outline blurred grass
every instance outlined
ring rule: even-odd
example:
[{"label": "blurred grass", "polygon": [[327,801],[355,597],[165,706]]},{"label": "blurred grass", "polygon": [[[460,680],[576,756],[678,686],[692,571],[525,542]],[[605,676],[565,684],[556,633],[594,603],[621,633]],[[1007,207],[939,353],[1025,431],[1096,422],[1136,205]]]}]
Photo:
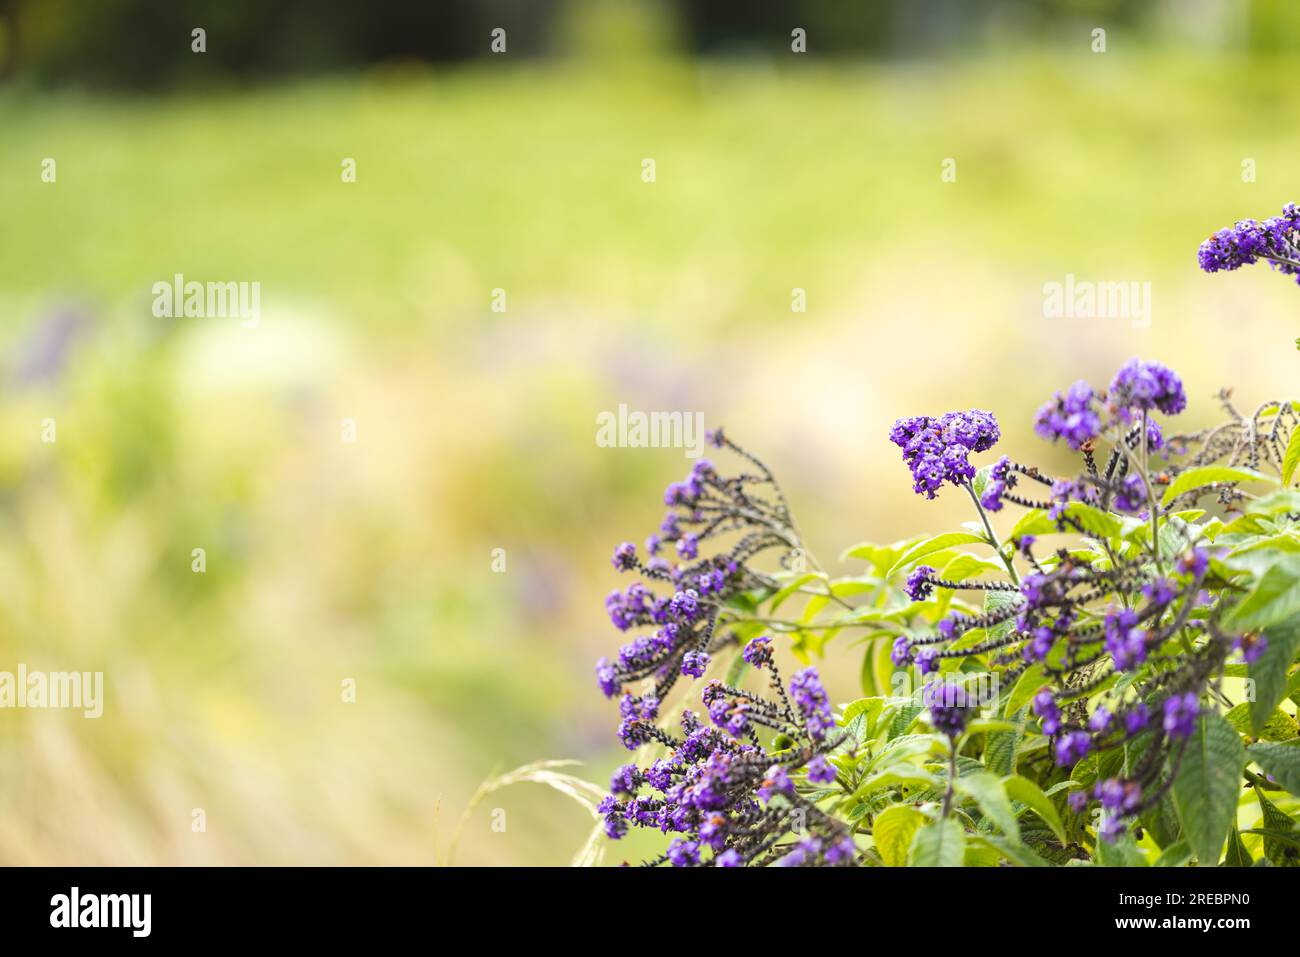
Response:
[{"label": "blurred grass", "polygon": [[[871,67],[668,62],[388,71],[279,88],[145,101],[0,90],[0,340],[6,360],[0,435],[0,667],[105,670],[108,700],[102,720],[16,710],[0,714],[0,862],[429,863],[481,779],[531,760],[578,757],[594,764],[577,772],[601,781],[617,760],[612,706],[596,699],[589,661],[618,644],[599,603],[616,581],[606,557],[615,540],[642,538],[660,519],[659,489],[689,465],[678,451],[597,449],[595,414],[615,407],[702,410],[778,470],[823,563],[851,542],[935,530],[967,517],[955,496],[916,502],[883,434],[895,416],[977,405],[999,414],[1010,454],[1060,463],[1031,439],[1036,403],[1080,376],[1102,382],[1130,354],[1158,357],[1184,372],[1193,401],[1189,426],[1213,417],[1212,392],[1234,381],[1247,405],[1294,386],[1297,290],[1257,270],[1210,278],[1196,272],[1193,249],[1211,228],[1294,200],[1299,134],[1286,63],[1114,51],[1103,56],[976,59]],[[510,825],[492,832],[486,805],[473,815],[457,859],[466,863],[566,863],[585,838],[590,818],[559,795],[528,787],[493,794]],[[1154,322],[1044,320],[1041,286],[1070,272],[1082,279],[1151,281]],[[189,279],[261,281],[262,323],[254,330],[227,319],[153,319],[150,286],[179,272]],[[841,644],[824,667],[841,699],[854,694],[858,652]],[[341,158],[357,159],[359,182],[340,183]],[[808,313],[789,312],[794,286],[808,290]],[[207,549],[208,573],[190,573],[193,547]],[[45,156],[58,159],[56,186],[38,177]],[[958,160],[957,183],[939,181],[943,158]],[[358,442],[340,442],[341,419],[356,419]],[[1242,158],[1257,160],[1259,182],[1241,182]],[[495,287],[508,291],[508,313],[489,311]],[[208,811],[207,833],[190,831],[193,807]],[[657,183],[640,181],[642,158],[657,160]],[[44,418],[57,419],[58,442],[39,441]],[[342,679],[357,680],[357,703],[340,702]],[[491,572],[492,548],[506,549],[507,572]],[[73,316],[67,346],[49,331]]]}]

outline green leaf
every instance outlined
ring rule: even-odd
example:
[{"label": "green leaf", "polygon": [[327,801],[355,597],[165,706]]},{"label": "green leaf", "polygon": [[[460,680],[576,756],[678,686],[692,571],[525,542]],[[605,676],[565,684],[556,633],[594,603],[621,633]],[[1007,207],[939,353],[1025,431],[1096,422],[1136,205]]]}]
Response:
[{"label": "green leaf", "polygon": [[1259,742],[1249,746],[1247,750],[1249,759],[1257,763],[1284,788],[1291,793],[1300,796],[1300,746],[1292,744],[1282,744],[1270,742]]},{"label": "green leaf", "polygon": [[1035,783],[1020,775],[1014,775],[1004,780],[1005,790],[1008,796],[1031,809],[1050,827],[1053,833],[1062,844],[1067,843],[1064,829],[1056,808],[1050,799]]},{"label": "green leaf", "polygon": [[981,844],[990,848],[1012,863],[1020,866],[1031,867],[1044,867],[1049,865],[1044,859],[1023,844],[1011,841],[1001,835],[991,834],[976,834],[971,836],[973,843]]},{"label": "green leaf", "polygon": [[1227,851],[1222,866],[1239,867],[1246,867],[1253,866],[1254,861],[1241,838],[1240,833],[1234,823],[1230,833]]},{"label": "green leaf", "polygon": [[1026,711],[1022,708],[1015,716],[1015,721],[1011,731],[993,732],[987,736],[985,745],[984,758],[985,763],[992,772],[1001,776],[1014,774],[1016,767],[1016,754],[1023,736],[1027,717]]},{"label": "green leaf", "polygon": [[1193,468],[1181,473],[1166,490],[1162,498],[1162,505],[1167,505],[1176,498],[1187,492],[1213,483],[1251,481],[1273,481],[1270,477],[1250,469],[1217,465]]},{"label": "green leaf", "polygon": [[1096,507],[1079,502],[1071,502],[1066,509],[1066,514],[1079,522],[1085,532],[1099,539],[1107,539],[1118,536],[1122,529],[1121,521],[1110,513]]},{"label": "green leaf", "polygon": [[1002,781],[995,775],[986,771],[981,771],[959,777],[956,782],[957,791],[974,800],[980,808],[986,819],[1014,840],[1019,840],[1019,825]]},{"label": "green leaf", "polygon": [[1058,531],[1056,523],[1048,519],[1044,510],[1040,509],[1030,509],[1015,524],[1008,536],[1008,541],[1014,542],[1025,535],[1035,535],[1050,534]]},{"label": "green leaf", "polygon": [[1163,850],[1155,862],[1156,867],[1180,867],[1188,863],[1192,856],[1192,851],[1190,847],[1185,841],[1179,840]]},{"label": "green leaf", "polygon": [[1300,650],[1300,621],[1292,621],[1268,628],[1263,632],[1268,644],[1263,653],[1255,663],[1249,666],[1248,673],[1254,684],[1254,699],[1250,704],[1252,727],[1258,737],[1272,716],[1276,707],[1287,696],[1288,682],[1287,672]]},{"label": "green leaf", "polygon": [[1036,663],[1025,670],[1018,679],[1012,691],[1006,707],[1006,713],[1015,713],[1030,702],[1036,693],[1050,681],[1041,664]]},{"label": "green leaf", "polygon": [[1290,485],[1300,461],[1300,427],[1293,427],[1283,459],[1281,480],[1283,485]]},{"label": "green leaf", "polygon": [[1187,743],[1178,775],[1173,786],[1174,799],[1185,837],[1201,863],[1209,867],[1219,861],[1224,842],[1235,819],[1241,771],[1246,761],[1246,754],[1239,735],[1229,723],[1217,714],[1203,714],[1198,718],[1196,730]]},{"label": "green leaf", "polygon": [[964,856],[965,832],[957,820],[949,819],[933,821],[918,830],[915,834],[909,852],[909,862],[912,866],[931,867],[953,867],[962,865]]},{"label": "green leaf", "polygon": [[926,821],[925,815],[914,807],[898,805],[889,808],[876,816],[872,827],[872,831],[877,851],[886,866],[894,867],[906,866],[908,853],[916,833]]},{"label": "green leaf", "polygon": [[[1257,788],[1256,793],[1263,816],[1263,827],[1268,830],[1289,833],[1294,831],[1295,825],[1293,819],[1279,809]],[[1264,853],[1266,858],[1277,866],[1292,867],[1300,865],[1300,855],[1295,847],[1266,836],[1264,842]]]},{"label": "green leaf", "polygon": [[924,539],[913,546],[898,559],[885,575],[888,579],[902,569],[911,565],[923,558],[957,546],[969,544],[987,543],[985,539],[981,536],[966,532],[951,532]]},{"label": "green leaf", "polygon": [[1300,614],[1300,556],[1290,555],[1271,564],[1256,581],[1254,586],[1244,599],[1231,610],[1225,622],[1227,628],[1234,631],[1247,631],[1261,629],[1280,623]]},{"label": "green leaf", "polygon": [[783,587],[772,596],[770,608],[774,613],[784,601],[802,588],[806,584],[814,580],[825,579],[825,574],[817,572],[808,572],[797,577]]}]

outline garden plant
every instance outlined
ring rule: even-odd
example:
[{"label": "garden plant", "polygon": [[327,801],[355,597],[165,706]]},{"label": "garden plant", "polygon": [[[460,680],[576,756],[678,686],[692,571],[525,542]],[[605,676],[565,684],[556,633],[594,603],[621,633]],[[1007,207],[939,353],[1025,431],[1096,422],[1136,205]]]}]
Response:
[{"label": "garden plant", "polygon": [[[626,541],[614,550],[613,565],[636,579],[606,599],[607,614],[626,642],[595,667],[601,692],[618,703],[620,740],[633,754],[596,808],[606,839],[643,827],[666,834],[663,854],[644,863],[680,866],[1121,865],[1292,865],[1300,863],[1300,739],[1295,712],[1300,695],[1300,497],[1300,402],[1274,399],[1246,409],[1221,392],[1222,422],[1213,428],[1179,434],[1172,423],[1188,404],[1180,376],[1160,362],[1132,359],[1102,389],[1081,381],[1053,396],[1020,426],[1077,454],[1077,470],[1061,476],[996,453],[1002,429],[991,413],[976,409],[898,419],[889,434],[916,495],[969,498],[972,519],[959,528],[885,544],[859,542],[842,553],[847,574],[832,575],[808,552],[791,507],[771,469],[720,429],[710,434],[711,454],[665,492],[668,515],[642,546]],[[1294,274],[1296,207],[1281,218],[1216,234],[1199,252],[1205,269],[1232,269],[1261,257]],[[832,640],[861,646],[861,698],[837,704],[828,699],[816,662]],[[783,675],[778,656],[803,665]]]}]

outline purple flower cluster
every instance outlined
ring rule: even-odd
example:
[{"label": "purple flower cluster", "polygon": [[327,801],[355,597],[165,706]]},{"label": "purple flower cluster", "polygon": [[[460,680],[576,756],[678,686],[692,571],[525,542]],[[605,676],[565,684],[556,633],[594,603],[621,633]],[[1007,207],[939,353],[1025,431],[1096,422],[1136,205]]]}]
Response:
[{"label": "purple flower cluster", "polygon": [[1078,381],[1064,393],[1057,392],[1052,399],[1040,408],[1035,421],[1035,431],[1040,437],[1053,441],[1063,438],[1070,448],[1077,451],[1100,435],[1102,428],[1101,418],[1095,407],[1096,392],[1086,382]]},{"label": "purple flower cluster", "polygon": [[[616,547],[612,562],[619,571],[643,573],[645,579],[607,597],[606,610],[620,632],[643,627],[651,631],[625,642],[615,659],[602,658],[596,665],[597,684],[606,696],[619,698],[619,738],[629,750],[659,747],[663,753],[645,766],[625,764],[611,778],[609,795],[599,805],[608,838],[619,839],[633,827],[652,828],[674,836],[657,862],[680,866],[856,864],[857,850],[849,828],[802,795],[811,789],[835,785],[837,773],[831,758],[842,742],[819,673],[811,667],[793,675],[786,694],[767,635],[750,640],[741,653],[744,661],[767,677],[776,696],[773,700],[715,679],[705,684],[701,696],[709,724],[687,709],[675,734],[660,721],[660,705],[677,680],[703,678],[714,655],[736,640],[720,623],[720,611],[734,594],[758,586],[775,591],[775,581],[750,567],[748,561],[763,550],[801,548],[783,498],[764,467],[718,431],[708,437],[713,445],[730,448],[761,469],[765,479],[748,475],[726,478],[708,461],[699,461],[685,480],[669,485],[664,499],[673,509],[645,546],[650,558],[643,563],[631,542]],[[740,543],[709,557],[703,553],[716,534],[741,530]],[[780,749],[771,754],[765,749],[759,732],[782,738]],[[658,554],[669,543],[686,565],[672,565]],[[782,842],[796,826],[801,832],[793,843]],[[655,594],[654,584],[669,585],[667,594]]]},{"label": "purple flower cluster", "polygon": [[960,736],[968,721],[976,702],[969,697],[965,687],[956,681],[945,680],[936,678],[926,683],[923,690],[922,701],[930,713],[931,721],[936,729],[954,739]]},{"label": "purple flower cluster", "polygon": [[990,471],[989,479],[980,498],[981,505],[989,511],[1000,511],[1003,506],[1003,498],[1009,489],[1015,487],[1017,480],[1013,468],[1013,464],[1008,456],[1002,456]]},{"label": "purple flower cluster", "polygon": [[903,450],[903,458],[912,473],[915,491],[933,499],[945,481],[957,486],[965,485],[977,472],[969,460],[970,453],[990,450],[1000,437],[1000,430],[994,414],[983,410],[973,409],[967,412],[948,412],[936,418],[925,416],[903,418],[896,421],[890,432],[890,441]]},{"label": "purple flower cluster", "polygon": [[1283,208],[1282,215],[1259,222],[1252,219],[1239,220],[1234,226],[1218,230],[1199,246],[1197,256],[1200,267],[1210,273],[1235,270],[1264,258],[1274,269],[1295,277],[1300,283],[1300,210],[1295,203],[1289,203]]},{"label": "purple flower cluster", "polygon": [[1179,414],[1186,406],[1186,397],[1180,377],[1161,363],[1134,358],[1121,367],[1113,379],[1108,392],[1108,400],[1125,418],[1134,411],[1147,412],[1157,410],[1167,415]]}]

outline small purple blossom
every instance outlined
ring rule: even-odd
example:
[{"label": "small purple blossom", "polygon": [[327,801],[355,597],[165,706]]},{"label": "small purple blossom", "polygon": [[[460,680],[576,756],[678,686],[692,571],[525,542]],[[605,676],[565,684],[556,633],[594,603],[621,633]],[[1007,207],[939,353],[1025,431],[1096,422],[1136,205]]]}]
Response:
[{"label": "small purple blossom", "polygon": [[804,719],[809,736],[815,741],[820,741],[834,725],[829,701],[816,668],[810,667],[793,674],[790,683],[790,694]]},{"label": "small purple blossom", "polygon": [[750,640],[742,651],[743,660],[753,667],[762,668],[772,662],[771,637],[763,636]]},{"label": "small purple blossom", "polygon": [[1143,412],[1157,410],[1167,415],[1179,414],[1186,406],[1186,397],[1181,379],[1172,370],[1158,362],[1135,359],[1126,363],[1115,375],[1108,392],[1108,401],[1125,415],[1135,410]]},{"label": "small purple blossom", "polygon": [[1101,419],[1094,407],[1095,392],[1086,382],[1078,381],[1063,394],[1059,392],[1039,410],[1035,422],[1035,431],[1040,437],[1053,441],[1063,439],[1070,448],[1077,451],[1086,443],[1096,438],[1101,433]]},{"label": "small purple blossom", "polygon": [[1076,763],[1088,754],[1091,747],[1091,739],[1087,732],[1079,730],[1070,730],[1059,736],[1056,740],[1056,762],[1058,766],[1065,767]]},{"label": "small purple blossom", "polygon": [[703,652],[695,651],[688,651],[682,658],[681,671],[683,675],[695,678],[702,677],[709,665],[710,659],[709,655]]},{"label": "small purple blossom", "polygon": [[935,575],[935,569],[926,565],[916,567],[908,576],[905,586],[905,592],[914,601],[922,601],[929,597],[933,590],[933,582],[931,576]]},{"label": "small purple blossom", "polygon": [[836,772],[832,765],[822,755],[818,754],[807,764],[807,778],[810,783],[827,784],[836,781]]},{"label": "small purple blossom", "polygon": [[932,723],[936,729],[954,739],[958,737],[964,729],[970,716],[973,702],[968,701],[966,690],[963,686],[955,682],[936,679],[926,683],[923,694],[923,702],[929,710]]},{"label": "small purple blossom", "polygon": [[1195,729],[1195,722],[1200,710],[1198,697],[1193,691],[1180,694],[1171,695],[1163,704],[1163,718],[1162,725],[1166,733],[1173,739],[1189,738]]}]

